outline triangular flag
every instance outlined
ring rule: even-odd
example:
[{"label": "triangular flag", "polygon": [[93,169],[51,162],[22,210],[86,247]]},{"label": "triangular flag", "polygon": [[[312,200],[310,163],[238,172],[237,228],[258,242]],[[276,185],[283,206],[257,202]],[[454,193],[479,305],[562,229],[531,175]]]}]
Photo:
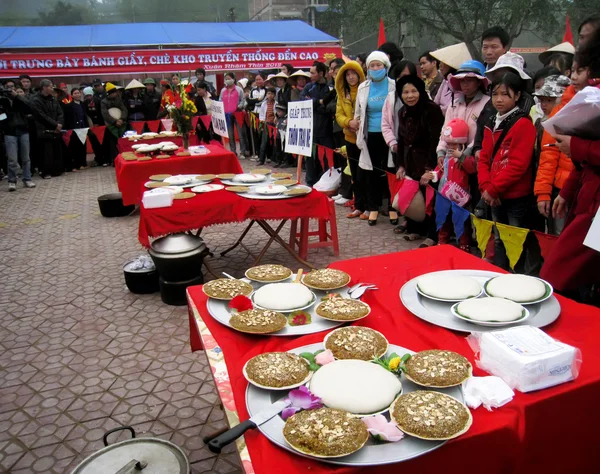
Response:
[{"label": "triangular flag", "polygon": [[[452,202],[452,221],[454,225],[454,231],[457,240],[464,234],[464,229],[466,220],[470,217],[470,212],[456,204],[457,203]],[[436,199],[440,197],[439,193]]]},{"label": "triangular flag", "polygon": [[328,168],[330,168],[334,167],[334,150],[329,148],[325,147],[325,155],[327,160]]},{"label": "triangular flag", "polygon": [[436,192],[434,188],[428,185],[426,187],[425,203],[426,209],[426,214],[430,216],[432,214],[434,207],[434,202],[433,202],[435,195]]},{"label": "triangular flag", "polygon": [[493,227],[493,222],[485,219],[481,219],[472,214],[472,222],[475,228],[476,232],[476,236],[478,247],[481,252],[483,258],[485,258],[485,255],[488,242],[490,239]]},{"label": "triangular flag", "polygon": [[150,121],[147,121],[146,124],[150,132],[158,133],[159,128],[161,123],[160,120],[154,120]]},{"label": "triangular flag", "polygon": [[246,113],[242,111],[236,111],[238,112],[234,112],[233,114],[237,123],[241,126],[242,125],[246,122]]},{"label": "triangular flag", "polygon": [[519,259],[523,251],[523,245],[529,232],[529,229],[525,229],[499,223],[495,223],[506,251],[510,266],[513,270]]},{"label": "triangular flag", "polygon": [[196,116],[192,117],[192,122],[191,120],[192,126],[192,130],[194,130],[196,129],[199,118],[199,116]]},{"label": "triangular flag", "polygon": [[566,14],[566,27],[562,42],[568,42],[574,45],[574,41],[570,23],[570,19],[568,14]]},{"label": "triangular flag", "polygon": [[533,231],[537,239],[540,247],[542,258],[546,259],[558,239],[558,236],[548,234],[537,231]]},{"label": "triangular flag", "polygon": [[379,24],[378,41],[377,45],[378,47],[385,43],[386,41],[385,31],[384,22],[382,18],[380,18]]},{"label": "triangular flag", "polygon": [[323,170],[325,170],[324,159],[325,151],[323,146],[317,144],[317,154],[319,161],[321,164]]},{"label": "triangular flag", "polygon": [[446,221],[452,206],[451,207],[452,202],[450,200],[438,193],[436,197],[435,203],[436,223],[436,229],[439,231]]},{"label": "triangular flag", "polygon": [[67,132],[62,135],[63,140],[68,148],[73,130],[68,130]]},{"label": "triangular flag", "polygon": [[211,115],[203,115],[205,116],[200,116],[200,121],[202,122],[206,129],[207,131],[210,128],[212,119]]},{"label": "triangular flag", "polygon": [[173,123],[173,119],[161,119],[161,121],[164,131],[172,131]]},{"label": "triangular flag", "polygon": [[87,139],[87,135],[89,130],[89,128],[82,128],[80,129],[75,129],[74,131],[82,144],[85,145]]},{"label": "triangular flag", "polygon": [[106,126],[95,126],[90,129],[92,133],[94,133],[98,140],[101,145],[103,143],[104,135],[106,130]]},{"label": "triangular flag", "polygon": [[129,123],[131,124],[131,125],[137,133],[141,135],[143,132],[144,127],[145,123],[144,121],[133,121]]}]

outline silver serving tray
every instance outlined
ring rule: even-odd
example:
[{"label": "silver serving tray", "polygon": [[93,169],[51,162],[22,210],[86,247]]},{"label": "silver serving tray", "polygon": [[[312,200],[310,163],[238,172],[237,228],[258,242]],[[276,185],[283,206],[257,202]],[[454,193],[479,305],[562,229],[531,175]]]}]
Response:
[{"label": "silver serving tray", "polygon": [[[530,317],[525,321],[494,327],[480,325],[462,320],[452,315],[451,308],[454,303],[437,301],[423,296],[417,292],[416,277],[404,284],[400,291],[400,298],[404,306],[417,317],[432,324],[448,329],[465,332],[487,332],[520,325],[529,325],[540,328],[544,327],[554,322],[559,316],[561,312],[560,304],[554,295],[541,303],[526,305],[530,313]],[[473,278],[483,285],[490,278],[502,275],[502,273],[476,270],[449,270],[434,273],[448,273],[463,276],[468,276]]]},{"label": "silver serving tray", "polygon": [[[331,459],[314,458],[300,453],[289,446],[283,436],[284,421],[280,416],[276,416],[267,422],[259,426],[260,431],[273,443],[297,455],[333,464],[358,467],[389,464],[401,462],[417,457],[441,447],[447,441],[428,441],[406,435],[401,441],[394,443],[375,444],[371,437],[359,451],[347,456]],[[284,396],[283,392],[260,389],[248,383],[246,394],[246,404],[250,417],[258,413]],[[421,387],[401,376],[403,393],[407,393],[417,390],[430,390],[445,393],[464,403],[463,395],[461,386],[444,389],[434,389]],[[314,352],[324,348],[322,343],[317,343],[290,350],[291,353]],[[400,355],[414,352],[403,347],[390,344],[387,355],[395,352]]]},{"label": "silver serving tray", "polygon": [[[339,293],[344,297],[348,297],[348,287],[331,291],[320,291],[311,289],[317,298],[314,305],[304,311],[308,312],[311,316],[311,323],[306,325],[298,326],[287,326],[278,332],[266,334],[263,336],[296,336],[316,333],[333,329],[345,323],[344,321],[332,321],[322,318],[316,314],[315,309],[324,295],[330,293]],[[224,325],[233,329],[229,323],[231,316],[228,306],[228,301],[217,300],[210,297],[207,302],[207,309],[209,313],[215,320]],[[241,279],[252,285],[255,290],[268,283],[257,282],[246,279]],[[292,280],[288,279],[276,283],[280,283]],[[261,334],[256,334],[256,336],[261,336]],[[290,313],[282,313],[286,315]]]},{"label": "silver serving tray", "polygon": [[309,194],[313,189],[309,187],[304,185],[295,185],[287,188],[292,189],[299,187],[306,188],[310,191],[308,193],[300,195],[287,195],[283,193],[279,194],[270,195],[258,194],[254,193],[251,187],[249,192],[243,193],[238,193],[239,196],[249,199],[262,200],[276,200],[287,199],[305,196]]}]

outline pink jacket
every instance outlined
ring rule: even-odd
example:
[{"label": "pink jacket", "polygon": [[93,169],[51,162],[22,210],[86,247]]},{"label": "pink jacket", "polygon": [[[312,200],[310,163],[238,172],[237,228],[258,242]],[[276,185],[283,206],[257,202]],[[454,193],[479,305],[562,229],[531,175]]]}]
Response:
[{"label": "pink jacket", "polygon": [[[479,91],[472,101],[467,105],[462,94],[455,92],[454,104],[449,106],[446,112],[444,125],[442,131],[450,121],[454,119],[461,119],[465,121],[469,128],[469,134],[467,148],[472,148],[477,129],[477,120],[486,103],[490,100],[490,97]],[[447,145],[441,135],[436,152],[447,151]]]},{"label": "pink jacket", "polygon": [[443,113],[446,114],[447,110],[450,106],[452,101],[452,97],[453,91],[446,79],[444,79],[433,101],[438,105],[439,105]]},{"label": "pink jacket", "polygon": [[398,99],[395,91],[390,91],[384,103],[382,111],[382,133],[385,141],[390,148],[397,143],[398,121],[398,114],[403,105],[401,100]]}]

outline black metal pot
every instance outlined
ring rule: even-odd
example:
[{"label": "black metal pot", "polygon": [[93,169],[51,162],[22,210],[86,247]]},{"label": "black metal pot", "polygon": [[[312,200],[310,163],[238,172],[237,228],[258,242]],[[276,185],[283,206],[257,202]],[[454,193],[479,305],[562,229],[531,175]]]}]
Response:
[{"label": "black metal pot", "polygon": [[187,304],[186,289],[190,286],[204,284],[204,278],[202,274],[200,276],[186,281],[174,282],[165,281],[161,276],[159,280],[161,299],[165,304],[177,306],[182,306]]},{"label": "black metal pot", "polygon": [[209,251],[202,238],[183,233],[179,233],[156,239],[151,245],[149,253],[161,277],[165,280],[171,282],[182,282],[202,276],[202,268],[203,260]]},{"label": "black metal pot", "polygon": [[129,267],[132,262],[127,262],[123,267],[125,281],[128,288],[133,294],[151,294],[159,291],[159,276],[158,272],[155,268],[151,269],[146,269],[146,268],[137,270],[129,268]]},{"label": "black metal pot", "polygon": [[130,215],[134,210],[136,205],[131,205],[125,206],[122,199],[122,195],[119,191],[118,193],[112,193],[103,195],[98,198],[98,204],[102,216],[107,217],[120,217]]}]

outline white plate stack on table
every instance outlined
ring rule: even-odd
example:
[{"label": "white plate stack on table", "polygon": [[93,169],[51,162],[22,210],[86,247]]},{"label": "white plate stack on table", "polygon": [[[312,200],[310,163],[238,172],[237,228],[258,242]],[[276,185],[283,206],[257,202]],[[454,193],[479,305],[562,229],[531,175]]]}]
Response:
[{"label": "white plate stack on table", "polygon": [[542,279],[527,276],[466,269],[434,272],[414,278],[406,283],[400,291],[400,297],[404,306],[416,316],[428,322],[451,330],[468,332],[477,331],[489,331],[508,326],[529,325],[540,327],[548,326],[559,317],[561,309],[550,285]]},{"label": "white plate stack on table", "polygon": [[[208,296],[207,309],[210,315],[221,324],[242,332],[278,336],[294,336],[325,331],[369,316],[371,309],[367,303],[350,298],[347,286],[351,279],[347,273],[332,269],[315,270],[304,275],[301,283],[293,283],[291,279],[293,272],[288,268],[280,265],[266,264],[248,269],[245,274],[246,278],[239,280],[220,279],[206,284],[203,288],[204,293]],[[248,308],[236,313],[229,305],[231,300],[240,294],[249,297]],[[211,288],[215,285],[239,285],[228,281],[240,282],[239,291],[227,295]]]}]

